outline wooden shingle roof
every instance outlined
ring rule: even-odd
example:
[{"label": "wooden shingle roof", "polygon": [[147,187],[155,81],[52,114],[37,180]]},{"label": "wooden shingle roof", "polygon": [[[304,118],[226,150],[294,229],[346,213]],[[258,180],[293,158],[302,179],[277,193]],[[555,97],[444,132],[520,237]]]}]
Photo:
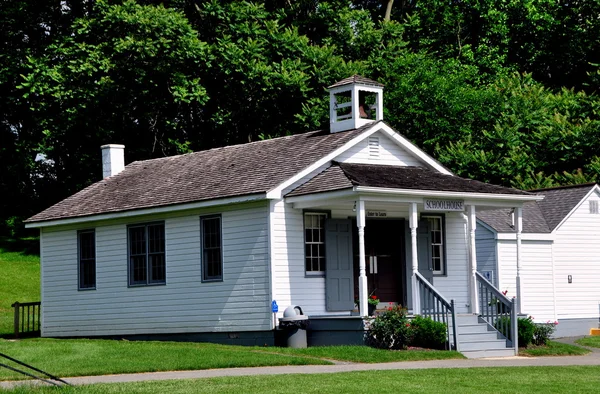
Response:
[{"label": "wooden shingle roof", "polygon": [[214,199],[261,193],[268,191],[375,125],[371,123],[361,128],[332,134],[327,129],[251,143],[230,146],[176,156],[134,162],[126,166],[123,172],[100,181],[88,187],[28,219],[27,223],[70,218],[195,202]]},{"label": "wooden shingle roof", "polygon": [[[596,184],[584,184],[577,185],[535,190],[529,192],[539,195],[544,196],[544,200],[525,203],[523,207],[523,232],[528,233],[550,233],[556,228],[590,191]],[[514,232],[510,211],[506,209],[497,209],[499,210],[481,211],[477,213],[478,218],[498,232]]]},{"label": "wooden shingle roof", "polygon": [[334,163],[330,167],[309,181],[295,189],[285,196],[288,197],[346,189],[359,186],[413,190],[444,191],[453,192],[499,194],[508,195],[532,195],[529,193],[515,189],[489,184],[452,175],[447,175],[429,169],[418,167],[404,167],[385,165]]},{"label": "wooden shingle roof", "polygon": [[368,78],[357,75],[353,75],[353,76],[346,78],[331,85],[327,87],[329,89],[350,84],[354,83],[358,83],[366,85],[379,87],[383,87],[384,85],[378,82]]}]

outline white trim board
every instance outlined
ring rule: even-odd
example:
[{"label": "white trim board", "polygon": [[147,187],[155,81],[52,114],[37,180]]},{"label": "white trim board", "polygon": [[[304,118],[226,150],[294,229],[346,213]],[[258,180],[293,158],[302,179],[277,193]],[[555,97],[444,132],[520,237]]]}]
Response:
[{"label": "white trim board", "polygon": [[242,203],[266,199],[264,193],[253,194],[235,197],[208,200],[204,201],[163,206],[158,207],[137,209],[124,211],[99,214],[72,218],[51,220],[29,223],[24,224],[26,228],[39,228],[84,223],[94,221],[100,221],[114,219],[126,218],[171,212],[175,212],[225,205]]},{"label": "white trim board", "polygon": [[559,223],[552,231],[552,233],[555,233],[573,214],[591,195],[593,193],[596,191],[600,193],[600,186],[597,184],[592,187],[592,188],[579,202]]}]

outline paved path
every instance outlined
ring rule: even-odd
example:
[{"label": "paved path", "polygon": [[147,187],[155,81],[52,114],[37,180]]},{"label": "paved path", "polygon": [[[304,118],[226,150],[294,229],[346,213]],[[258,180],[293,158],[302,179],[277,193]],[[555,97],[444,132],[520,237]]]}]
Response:
[{"label": "paved path", "polygon": [[[587,348],[592,352],[584,356],[544,357],[513,357],[503,358],[439,360],[425,361],[366,364],[353,363],[347,364],[325,365],[289,366],[241,368],[162,372],[124,374],[65,378],[64,380],[72,384],[77,385],[100,383],[114,383],[182,379],[194,379],[233,376],[246,376],[292,374],[303,374],[332,373],[375,370],[400,370],[446,368],[502,367],[539,366],[600,365],[600,349]],[[31,383],[31,381],[12,382],[0,382],[0,388],[10,388],[18,384]],[[558,341],[572,344],[578,338],[563,338]]]}]

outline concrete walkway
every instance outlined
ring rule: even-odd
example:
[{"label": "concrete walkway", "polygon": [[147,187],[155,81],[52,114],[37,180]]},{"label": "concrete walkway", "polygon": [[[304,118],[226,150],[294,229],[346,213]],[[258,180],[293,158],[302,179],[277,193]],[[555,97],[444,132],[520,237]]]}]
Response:
[{"label": "concrete walkway", "polygon": [[[64,380],[74,385],[79,385],[101,383],[114,383],[148,381],[182,379],[196,379],[218,377],[252,376],[263,375],[333,373],[376,370],[398,370],[421,369],[450,368],[499,367],[538,366],[571,366],[600,365],[600,349],[588,348],[592,352],[584,356],[536,357],[520,357],[473,359],[460,359],[386,363],[368,364],[350,363],[331,365],[286,366],[266,367],[240,368],[161,372],[108,375],[64,378]],[[0,388],[10,388],[20,384],[31,384],[33,381],[5,381],[0,383]],[[562,338],[557,341],[573,344],[577,338]]]}]

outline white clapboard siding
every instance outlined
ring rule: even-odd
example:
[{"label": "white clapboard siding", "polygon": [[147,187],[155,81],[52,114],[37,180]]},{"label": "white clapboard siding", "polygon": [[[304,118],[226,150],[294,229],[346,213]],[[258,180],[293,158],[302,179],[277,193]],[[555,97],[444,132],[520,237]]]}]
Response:
[{"label": "white clapboard siding", "polygon": [[[589,201],[600,201],[600,197],[595,191],[585,200],[561,226],[555,230],[554,258],[555,268],[555,280],[557,303],[557,316],[562,319],[575,318],[599,318],[600,292],[600,214],[589,213]],[[571,275],[572,283],[568,283],[568,275]]]},{"label": "white clapboard siding", "polygon": [[[537,323],[557,320],[554,305],[554,288],[552,254],[552,241],[541,241],[523,240],[521,245],[521,278],[522,312],[533,317]],[[499,240],[498,245],[498,259],[500,267],[499,284],[499,290],[503,291],[508,290],[509,299],[516,296],[516,240]]]},{"label": "white clapboard siding", "polygon": [[282,201],[278,201],[274,205],[272,216],[274,230],[272,236],[272,263],[274,267],[274,292],[277,303],[280,307],[279,316],[281,316],[284,309],[289,306],[296,305],[301,306],[305,314],[309,315],[340,314],[327,312],[325,302],[325,279],[321,277],[309,277],[305,276],[303,210],[295,209]]},{"label": "white clapboard siding", "polygon": [[485,271],[491,271],[493,276],[491,283],[498,287],[498,275],[496,261],[496,242],[494,234],[492,231],[478,223],[476,230],[476,245],[477,267],[479,272],[482,273]]},{"label": "white clapboard siding", "polygon": [[[41,235],[43,288],[42,292],[43,336],[68,336],[203,332],[250,331],[270,330],[271,326],[268,256],[268,210],[265,202],[223,208],[222,212],[212,207],[209,214],[222,213],[222,228],[224,272],[224,282],[201,283],[200,217],[208,212],[200,210],[171,217],[161,217],[165,224],[166,252],[166,285],[128,288],[127,223],[108,224],[95,226],[96,236],[97,282],[96,290],[77,291],[77,229],[51,231],[45,229]],[[140,223],[135,218],[130,223]]]},{"label": "white clapboard siding", "polygon": [[454,299],[458,313],[466,313],[469,311],[468,264],[468,255],[466,231],[466,220],[458,213],[446,213],[445,219],[446,265],[446,276],[435,276],[433,279],[433,284],[437,290],[441,292],[444,297],[449,300]]},{"label": "white clapboard siding", "polygon": [[424,166],[424,163],[401,147],[396,143],[380,132],[376,132],[369,137],[361,141],[334,159],[339,162],[350,163],[375,164],[409,166]]}]

